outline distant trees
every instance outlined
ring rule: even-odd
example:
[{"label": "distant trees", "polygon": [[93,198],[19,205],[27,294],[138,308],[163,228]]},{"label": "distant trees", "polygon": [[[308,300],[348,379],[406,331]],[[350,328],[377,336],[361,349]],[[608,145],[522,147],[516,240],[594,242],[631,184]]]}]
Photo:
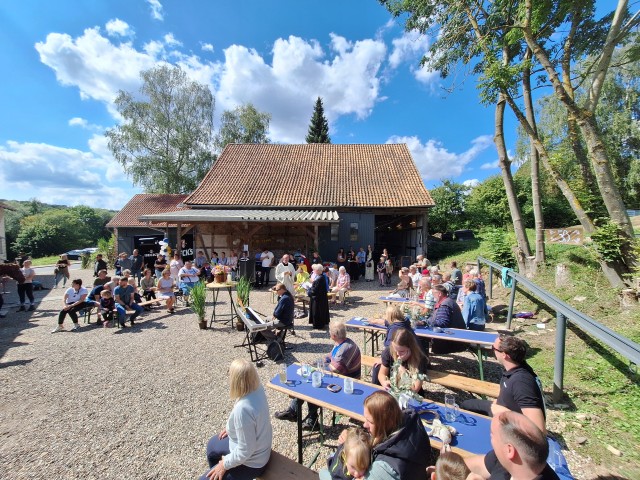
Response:
[{"label": "distant trees", "polygon": [[318,97],[316,101],[313,113],[305,141],[309,144],[316,143],[331,143],[331,140],[329,136],[329,129],[328,122],[324,114],[323,103],[321,97]]},{"label": "distant trees", "polygon": [[259,111],[250,103],[236,107],[234,110],[229,110],[224,112],[221,117],[221,122],[219,133],[215,135],[214,143],[217,151],[222,151],[227,144],[232,143],[248,143],[259,144],[270,143],[268,136],[269,125],[271,118],[270,114]]},{"label": "distant trees", "polygon": [[146,192],[163,193],[190,193],[205,175],[214,160],[212,149],[214,98],[208,87],[188,79],[185,72],[178,67],[162,65],[140,73],[143,81],[139,97],[120,90],[115,102],[118,112],[123,118],[123,122],[105,133],[109,140],[109,147],[115,159],[120,163],[136,185],[142,186]]},{"label": "distant trees", "polygon": [[435,206],[429,210],[429,230],[434,233],[439,232],[447,232],[463,228],[467,226],[465,210],[465,203],[466,197],[469,187],[462,184],[444,179],[441,185],[430,190],[431,196],[435,202]]},{"label": "distant trees", "polygon": [[[110,232],[104,227],[113,216],[113,212],[84,206],[68,207],[55,207],[34,201],[28,202],[18,202],[12,201],[7,203],[17,209],[7,226],[7,237],[10,249],[9,258],[15,258],[19,252],[23,251],[33,257],[39,257],[48,255],[59,254],[72,249],[96,246],[100,238],[109,238]],[[34,205],[38,205],[37,211],[42,213],[31,214]]]}]

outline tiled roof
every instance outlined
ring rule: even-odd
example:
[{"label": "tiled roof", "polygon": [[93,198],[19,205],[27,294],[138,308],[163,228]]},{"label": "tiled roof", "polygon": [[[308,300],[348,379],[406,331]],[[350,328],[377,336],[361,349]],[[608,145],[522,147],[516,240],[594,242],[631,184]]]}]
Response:
[{"label": "tiled roof", "polygon": [[405,144],[313,144],[291,145],[261,144],[229,144],[224,150],[198,187],[184,202],[191,206],[241,206],[245,208],[315,208],[319,209],[350,208],[396,208],[434,206],[434,203]]},{"label": "tiled roof", "polygon": [[156,214],[146,214],[138,218],[143,221],[157,221],[164,220],[170,222],[196,223],[203,222],[261,222],[265,221],[274,222],[314,222],[325,223],[338,222],[340,218],[336,211],[283,210],[242,210],[230,209],[220,210],[198,209],[189,209],[175,212]]},{"label": "tiled roof", "polygon": [[[138,220],[141,215],[171,212],[182,210],[176,206],[183,202],[187,195],[185,194],[136,194],[111,220],[106,226],[111,228],[118,227],[144,227],[148,225]],[[156,225],[154,226],[163,226],[166,224]]]}]

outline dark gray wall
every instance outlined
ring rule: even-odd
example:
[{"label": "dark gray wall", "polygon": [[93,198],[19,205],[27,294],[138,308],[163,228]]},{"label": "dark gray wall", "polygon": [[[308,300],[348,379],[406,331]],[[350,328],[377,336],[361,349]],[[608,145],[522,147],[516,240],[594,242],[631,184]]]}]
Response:
[{"label": "dark gray wall", "polygon": [[[335,262],[338,249],[342,247],[347,252],[350,246],[357,252],[360,246],[364,247],[366,252],[367,245],[371,244],[375,249],[374,241],[375,215],[370,213],[351,213],[339,212],[340,220],[337,241],[331,241],[331,229],[329,226],[325,227],[320,227],[318,231],[319,241],[319,251],[320,255],[324,261]],[[353,241],[350,238],[350,223],[358,223],[358,239]]]}]

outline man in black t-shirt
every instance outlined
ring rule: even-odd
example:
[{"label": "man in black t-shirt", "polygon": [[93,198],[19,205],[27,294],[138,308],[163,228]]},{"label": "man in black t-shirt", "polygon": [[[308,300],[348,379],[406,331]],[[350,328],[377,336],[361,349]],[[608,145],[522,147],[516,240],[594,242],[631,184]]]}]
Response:
[{"label": "man in black t-shirt", "polygon": [[494,401],[473,399],[462,402],[461,408],[490,416],[494,416],[503,411],[513,411],[521,413],[531,420],[542,432],[546,434],[545,420],[546,416],[543,395],[540,381],[525,359],[526,355],[526,343],[518,337],[501,335],[494,343],[492,347],[497,360],[505,369],[500,382],[500,390],[498,398]]},{"label": "man in black t-shirt", "polygon": [[533,422],[523,415],[510,411],[505,411],[496,414],[491,423],[491,444],[493,449],[485,455],[478,455],[465,458],[465,462],[471,471],[485,480],[508,480],[512,479],[527,480],[559,480],[558,476],[547,463],[549,448],[547,440],[543,433]]}]

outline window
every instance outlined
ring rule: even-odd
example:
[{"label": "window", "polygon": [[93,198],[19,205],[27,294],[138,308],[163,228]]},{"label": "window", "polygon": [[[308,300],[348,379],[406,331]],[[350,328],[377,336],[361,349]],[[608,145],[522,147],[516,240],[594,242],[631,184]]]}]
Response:
[{"label": "window", "polygon": [[331,241],[336,242],[338,241],[339,233],[339,224],[335,223],[331,224]]},{"label": "window", "polygon": [[350,240],[351,242],[358,241],[358,223],[351,223],[350,226]]}]

